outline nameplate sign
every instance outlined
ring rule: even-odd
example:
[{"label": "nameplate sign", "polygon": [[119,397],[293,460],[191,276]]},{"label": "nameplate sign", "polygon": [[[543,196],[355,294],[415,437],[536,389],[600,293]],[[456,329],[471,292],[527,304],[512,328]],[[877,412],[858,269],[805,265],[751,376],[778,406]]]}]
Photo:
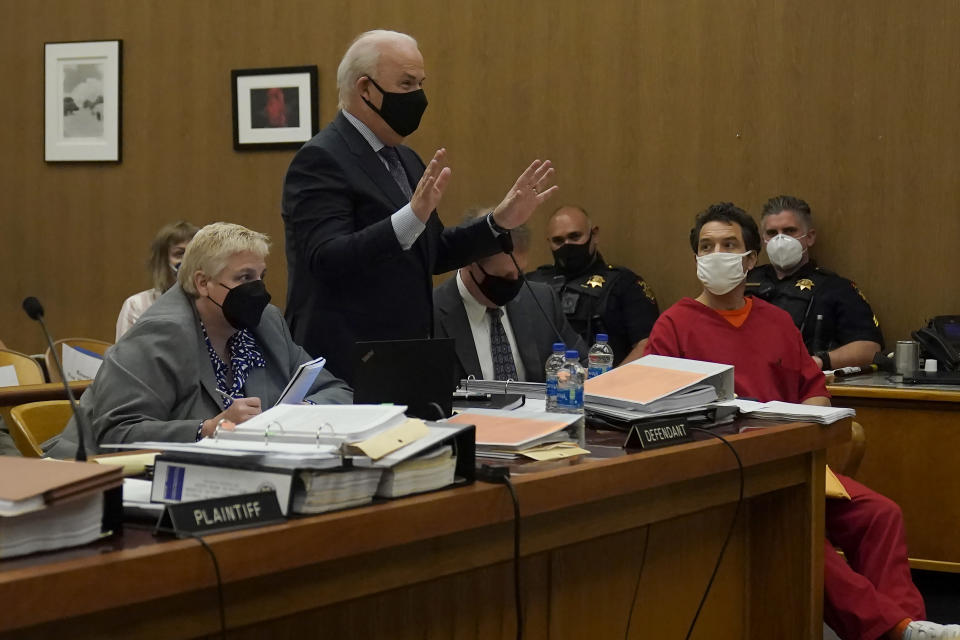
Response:
[{"label": "nameplate sign", "polygon": [[216,533],[276,523],[285,521],[275,491],[267,491],[232,496],[212,498],[195,501],[167,504],[157,527],[157,531],[167,530],[180,537]]},{"label": "nameplate sign", "polygon": [[623,446],[629,448],[653,449],[692,441],[692,436],[687,428],[687,420],[683,418],[645,422],[633,425]]}]

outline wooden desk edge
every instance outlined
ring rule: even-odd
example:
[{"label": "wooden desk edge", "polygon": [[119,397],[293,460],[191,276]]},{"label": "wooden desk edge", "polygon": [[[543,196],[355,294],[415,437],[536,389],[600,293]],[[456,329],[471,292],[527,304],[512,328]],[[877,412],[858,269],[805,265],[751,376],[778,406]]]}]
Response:
[{"label": "wooden desk edge", "polygon": [[[294,520],[283,524],[210,536],[206,540],[217,552],[225,584],[488,526],[512,521],[512,504],[502,486],[477,484],[366,507]],[[730,453],[721,442],[710,440],[544,472],[516,475],[515,482],[525,517],[729,471],[737,467]],[[120,567],[136,576],[152,576],[156,580],[122,592],[125,600],[110,602],[110,606],[126,605],[213,585],[204,552],[195,541],[185,539],[60,562],[54,562],[0,572],[0,601],[10,602],[16,593],[44,593],[53,578],[59,584],[96,582],[98,573],[109,579]],[[827,426],[804,423],[779,426],[767,430],[729,436],[747,469],[774,460],[813,452],[849,438],[849,419]],[[92,612],[91,605],[81,607],[61,602],[66,608],[32,617],[32,624]],[[0,618],[0,631],[16,628],[19,623],[6,624]],[[154,568],[167,565],[162,581]],[[299,549],[297,554],[281,553],[292,548]],[[183,562],[183,553],[197,556]],[[389,541],[382,534],[386,529],[390,531]],[[177,556],[178,563],[167,562]]]}]

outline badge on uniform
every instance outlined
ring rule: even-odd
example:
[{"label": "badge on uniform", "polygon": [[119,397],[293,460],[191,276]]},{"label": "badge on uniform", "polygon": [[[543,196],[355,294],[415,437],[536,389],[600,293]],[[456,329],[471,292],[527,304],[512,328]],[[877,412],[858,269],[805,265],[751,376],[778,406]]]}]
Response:
[{"label": "badge on uniform", "polygon": [[597,274],[590,277],[588,281],[582,285],[585,289],[587,287],[596,288],[602,288],[605,283],[603,276]]},{"label": "badge on uniform", "polygon": [[814,282],[810,279],[806,278],[802,278],[795,283],[795,286],[802,291],[807,290],[811,291],[814,287]]},{"label": "badge on uniform", "polygon": [[656,298],[654,293],[649,285],[642,279],[638,279],[637,283],[642,289],[644,294],[651,302],[656,303]]}]

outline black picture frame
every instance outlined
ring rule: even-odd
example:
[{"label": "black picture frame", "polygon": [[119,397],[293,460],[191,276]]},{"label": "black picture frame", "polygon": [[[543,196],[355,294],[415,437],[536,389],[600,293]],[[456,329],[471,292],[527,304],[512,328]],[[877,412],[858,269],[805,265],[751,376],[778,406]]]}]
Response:
[{"label": "black picture frame", "polygon": [[311,65],[252,69],[237,69],[231,71],[231,91],[233,107],[233,146],[236,151],[297,149],[319,132],[318,91],[318,66]]}]

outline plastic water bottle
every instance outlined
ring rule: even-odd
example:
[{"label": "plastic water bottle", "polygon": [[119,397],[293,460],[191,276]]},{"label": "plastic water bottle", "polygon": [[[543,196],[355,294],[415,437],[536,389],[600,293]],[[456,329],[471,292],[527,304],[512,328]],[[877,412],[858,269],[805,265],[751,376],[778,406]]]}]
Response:
[{"label": "plastic water bottle", "polygon": [[546,411],[552,411],[556,410],[557,402],[557,374],[563,366],[565,362],[565,344],[557,342],[553,344],[553,353],[548,357],[545,367],[546,393]]},{"label": "plastic water bottle", "polygon": [[608,343],[608,335],[600,333],[596,335],[596,342],[590,349],[588,353],[588,378],[593,378],[606,372],[612,369],[614,356],[611,348]]},{"label": "plastic water bottle", "polygon": [[565,362],[557,374],[557,400],[556,411],[562,413],[583,413],[583,390],[585,378],[585,371],[579,361],[579,352],[575,350],[566,350],[565,355]]}]

